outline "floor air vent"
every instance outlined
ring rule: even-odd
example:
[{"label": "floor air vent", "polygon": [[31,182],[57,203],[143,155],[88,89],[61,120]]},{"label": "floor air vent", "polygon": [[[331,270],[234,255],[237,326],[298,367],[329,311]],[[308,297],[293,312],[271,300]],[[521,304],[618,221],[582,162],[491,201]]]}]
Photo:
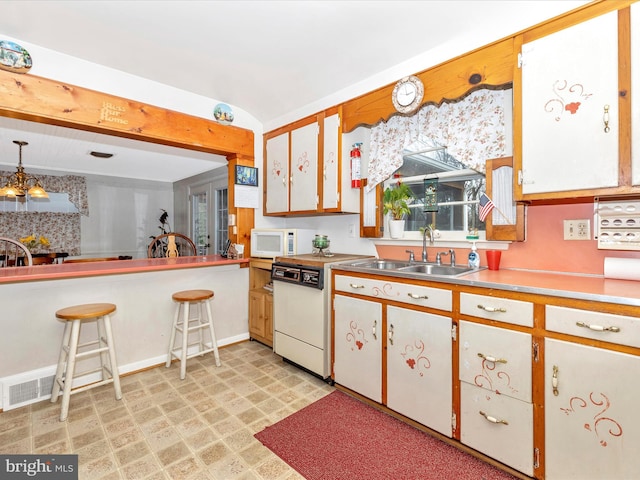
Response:
[{"label": "floor air vent", "polygon": [[7,381],[5,379],[3,391],[4,391],[3,406],[4,411],[30,404],[41,400],[50,397],[53,383],[55,375],[50,375],[32,379],[25,381],[24,376],[19,383]]}]

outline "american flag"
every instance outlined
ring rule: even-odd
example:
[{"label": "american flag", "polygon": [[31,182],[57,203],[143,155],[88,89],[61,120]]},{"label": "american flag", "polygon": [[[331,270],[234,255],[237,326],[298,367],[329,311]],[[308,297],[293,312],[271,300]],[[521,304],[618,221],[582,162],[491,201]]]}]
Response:
[{"label": "american flag", "polygon": [[479,217],[480,221],[484,221],[489,214],[495,207],[495,206],[491,199],[483,192],[479,199]]}]

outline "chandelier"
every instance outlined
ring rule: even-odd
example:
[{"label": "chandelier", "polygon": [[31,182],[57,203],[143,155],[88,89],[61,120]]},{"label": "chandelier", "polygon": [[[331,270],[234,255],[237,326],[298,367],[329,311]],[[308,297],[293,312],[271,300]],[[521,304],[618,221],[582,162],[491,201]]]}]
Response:
[{"label": "chandelier", "polygon": [[12,141],[19,146],[19,162],[16,173],[9,176],[6,184],[0,190],[0,197],[4,196],[9,197],[24,197],[28,194],[34,198],[48,198],[48,194],[41,185],[40,180],[36,177],[25,173],[22,164],[22,147],[29,144],[26,141]]}]

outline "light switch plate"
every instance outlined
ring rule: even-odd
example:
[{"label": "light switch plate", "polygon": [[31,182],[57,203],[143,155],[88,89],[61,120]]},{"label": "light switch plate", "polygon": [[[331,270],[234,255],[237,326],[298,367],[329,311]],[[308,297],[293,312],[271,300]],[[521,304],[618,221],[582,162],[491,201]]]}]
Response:
[{"label": "light switch plate", "polygon": [[564,240],[591,240],[590,229],[590,219],[577,219],[575,220],[564,220]]}]

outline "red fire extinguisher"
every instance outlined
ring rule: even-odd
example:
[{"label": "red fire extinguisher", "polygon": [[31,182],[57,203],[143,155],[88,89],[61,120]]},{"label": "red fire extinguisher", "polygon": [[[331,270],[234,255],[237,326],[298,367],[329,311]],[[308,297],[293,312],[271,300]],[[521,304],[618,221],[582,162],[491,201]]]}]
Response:
[{"label": "red fire extinguisher", "polygon": [[361,152],[360,148],[363,143],[355,143],[352,148],[350,153],[351,169],[351,188],[361,188]]}]

